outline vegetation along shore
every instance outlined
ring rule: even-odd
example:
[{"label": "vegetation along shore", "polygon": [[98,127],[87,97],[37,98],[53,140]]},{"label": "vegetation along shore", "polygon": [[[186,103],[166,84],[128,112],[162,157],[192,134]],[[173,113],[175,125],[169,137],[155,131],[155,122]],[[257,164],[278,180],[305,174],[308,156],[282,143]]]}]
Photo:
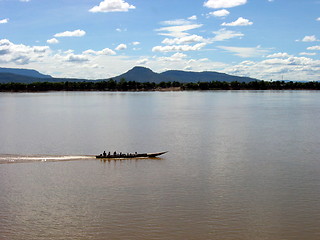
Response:
[{"label": "vegetation along shore", "polygon": [[308,82],[264,81],[240,82],[236,81],[230,82],[213,81],[205,82],[188,83],[172,82],[162,82],[158,83],[152,82],[145,82],[127,81],[124,79],[117,81],[111,79],[106,81],[86,82],[87,81],[79,82],[44,82],[22,83],[16,83],[12,82],[8,83],[0,83],[0,91],[5,92],[10,92],[21,91],[26,92],[49,91],[172,91],[195,90],[320,90],[320,82]]}]

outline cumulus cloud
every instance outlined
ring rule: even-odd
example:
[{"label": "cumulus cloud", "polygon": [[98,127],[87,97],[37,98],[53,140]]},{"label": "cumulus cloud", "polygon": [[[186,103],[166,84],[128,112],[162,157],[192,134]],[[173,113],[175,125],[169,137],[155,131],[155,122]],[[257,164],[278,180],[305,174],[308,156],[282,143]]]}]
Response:
[{"label": "cumulus cloud", "polygon": [[235,21],[230,23],[225,23],[225,22],[220,25],[224,26],[248,26],[253,24],[253,22],[251,22],[247,19],[240,17]]},{"label": "cumulus cloud", "polygon": [[115,52],[111,49],[107,48],[102,49],[104,50],[99,51],[95,51],[91,49],[87,50],[83,52],[84,54],[99,55],[114,55],[117,53]]},{"label": "cumulus cloud", "polygon": [[76,62],[78,63],[89,61],[89,58],[87,56],[83,55],[77,55],[72,53],[68,55],[67,55],[65,59],[68,62]]},{"label": "cumulus cloud", "polygon": [[197,20],[197,16],[195,15],[192,16],[187,19],[192,20]]},{"label": "cumulus cloud", "polygon": [[262,56],[268,52],[268,50],[263,49],[259,46],[255,47],[240,47],[222,46],[218,46],[218,47],[227,51],[230,52],[234,53],[234,55],[245,58],[256,57]]},{"label": "cumulus cloud", "polygon": [[305,36],[302,40],[302,42],[312,42],[319,41],[316,37],[315,35],[310,35],[312,36]]},{"label": "cumulus cloud", "polygon": [[119,32],[126,32],[128,30],[126,28],[122,29],[121,28],[117,28],[116,31]]},{"label": "cumulus cloud", "polygon": [[199,50],[205,46],[207,44],[205,43],[199,43],[192,46],[190,45],[176,45],[160,46],[156,46],[152,48],[152,51],[155,52],[174,52],[195,51]]},{"label": "cumulus cloud", "polygon": [[180,61],[186,58],[187,56],[188,55],[179,52],[177,53],[176,53],[169,57],[159,57],[158,60],[164,62],[171,62]]},{"label": "cumulus cloud", "polygon": [[204,3],[205,8],[206,7],[211,8],[230,8],[242,5],[247,3],[247,0],[209,0]]},{"label": "cumulus cloud", "polygon": [[194,29],[199,28],[203,26],[202,24],[189,24],[187,25],[182,25],[165,27],[154,30],[161,33],[158,34],[161,35],[175,37],[183,37],[189,35],[189,34],[185,32]]},{"label": "cumulus cloud", "polygon": [[194,35],[190,35],[188,36],[187,36],[179,38],[175,38],[171,39],[170,38],[166,38],[161,42],[164,44],[171,45],[178,44],[189,44],[199,42],[205,42],[205,40],[202,36]]},{"label": "cumulus cloud", "polygon": [[287,54],[289,53],[284,53],[280,52],[279,53],[275,53],[267,56],[267,58],[285,58],[292,57],[292,55]]},{"label": "cumulus cloud", "polygon": [[316,53],[312,52],[302,52],[300,53],[299,54],[299,55],[312,56],[318,55]]},{"label": "cumulus cloud", "polygon": [[52,44],[58,44],[59,42],[60,41],[55,38],[51,38],[53,39],[49,39],[48,38],[47,43]]},{"label": "cumulus cloud", "polygon": [[77,30],[71,31],[67,31],[55,34],[54,37],[81,37],[85,35],[87,33],[84,31],[79,29]]},{"label": "cumulus cloud", "polygon": [[159,57],[157,60],[164,62],[173,62],[180,61],[186,58],[187,56],[186,54],[178,52],[179,53],[176,53],[172,55],[169,57]]},{"label": "cumulus cloud", "polygon": [[142,58],[144,59],[139,59],[136,63],[139,65],[144,65],[148,63],[149,59],[147,58]]},{"label": "cumulus cloud", "polygon": [[254,62],[252,61],[245,61],[240,63],[236,65],[231,66],[224,69],[226,73],[242,76],[250,76],[258,78],[258,79],[267,80],[271,79],[276,80],[281,80],[282,78],[294,81],[319,81],[320,61],[309,58],[303,57],[294,57],[292,56],[287,58],[277,58]]},{"label": "cumulus cloud", "polygon": [[165,25],[187,25],[191,23],[190,21],[183,19],[176,19],[174,20],[169,20],[160,22],[160,24]]},{"label": "cumulus cloud", "polygon": [[308,47],[307,50],[320,50],[320,45],[316,46]]},{"label": "cumulus cloud", "polygon": [[7,18],[0,20],[0,24],[5,24],[9,22],[9,19]]},{"label": "cumulus cloud", "polygon": [[228,10],[224,9],[220,10],[219,10],[212,12],[211,12],[207,15],[211,16],[220,17],[225,17],[229,15],[230,13]]},{"label": "cumulus cloud", "polygon": [[227,30],[224,28],[222,29],[221,29],[217,31],[213,32],[213,33],[217,35],[211,40],[216,41],[223,41],[233,38],[238,37],[240,38],[244,36],[244,34],[240,32],[230,31],[232,30]]},{"label": "cumulus cloud", "polygon": [[320,21],[320,17],[319,16],[316,20],[316,21]]},{"label": "cumulus cloud", "polygon": [[117,50],[123,50],[127,49],[127,45],[125,44],[120,44],[114,49]]},{"label": "cumulus cloud", "polygon": [[27,64],[34,61],[41,61],[42,58],[50,53],[50,48],[47,46],[29,46],[21,44],[15,44],[11,42],[7,39],[1,39],[0,42],[0,63],[14,63],[18,65],[22,65]]},{"label": "cumulus cloud", "polygon": [[93,12],[95,13],[98,12],[126,12],[130,10],[128,9],[133,9],[137,8],[133,5],[131,5],[123,0],[105,0],[101,2],[100,3],[98,6],[95,6],[88,11]]}]

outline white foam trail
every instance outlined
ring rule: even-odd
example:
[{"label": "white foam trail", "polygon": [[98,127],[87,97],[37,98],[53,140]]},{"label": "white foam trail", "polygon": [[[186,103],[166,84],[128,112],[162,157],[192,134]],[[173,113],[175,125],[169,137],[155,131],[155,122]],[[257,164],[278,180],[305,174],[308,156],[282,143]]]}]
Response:
[{"label": "white foam trail", "polygon": [[62,155],[58,156],[50,155],[34,155],[30,156],[16,155],[0,155],[0,164],[3,163],[14,163],[33,162],[46,162],[65,161],[70,161],[85,160],[85,159],[89,160],[95,158],[94,156],[88,156],[78,155],[80,156],[72,155]]}]

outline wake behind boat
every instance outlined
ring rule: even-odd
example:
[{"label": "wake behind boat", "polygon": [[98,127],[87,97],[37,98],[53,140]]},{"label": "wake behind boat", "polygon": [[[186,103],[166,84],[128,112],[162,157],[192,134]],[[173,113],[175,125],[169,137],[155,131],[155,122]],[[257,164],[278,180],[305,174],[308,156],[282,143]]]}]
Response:
[{"label": "wake behind boat", "polygon": [[166,153],[168,152],[166,151],[162,151],[164,152],[148,153],[120,153],[122,152],[118,153],[115,152],[112,154],[109,152],[107,155],[106,152],[105,152],[101,154],[96,156],[96,158],[109,159],[114,159],[131,158],[152,158],[157,157]]}]

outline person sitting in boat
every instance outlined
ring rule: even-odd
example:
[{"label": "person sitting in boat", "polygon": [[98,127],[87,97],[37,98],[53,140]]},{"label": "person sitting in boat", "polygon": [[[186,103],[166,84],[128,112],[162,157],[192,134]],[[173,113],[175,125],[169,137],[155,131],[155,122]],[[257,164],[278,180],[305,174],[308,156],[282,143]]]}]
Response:
[{"label": "person sitting in boat", "polygon": [[108,157],[111,155],[110,150],[108,153]]},{"label": "person sitting in boat", "polygon": [[103,154],[104,158],[106,156],[106,152],[104,150]]}]

